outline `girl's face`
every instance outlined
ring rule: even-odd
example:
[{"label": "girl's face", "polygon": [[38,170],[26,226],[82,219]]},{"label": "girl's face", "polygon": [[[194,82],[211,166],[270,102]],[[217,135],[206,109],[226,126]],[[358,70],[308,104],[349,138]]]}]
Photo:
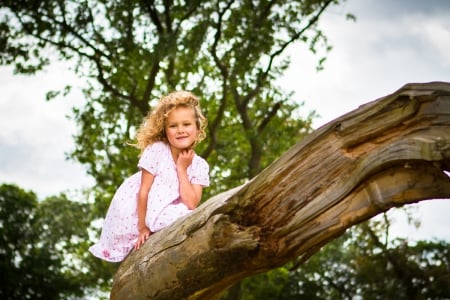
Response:
[{"label": "girl's face", "polygon": [[168,116],[166,122],[165,128],[166,136],[171,147],[176,152],[189,148],[193,145],[197,138],[198,133],[198,129],[196,125],[195,113],[193,108],[187,107],[178,107],[171,111]]}]

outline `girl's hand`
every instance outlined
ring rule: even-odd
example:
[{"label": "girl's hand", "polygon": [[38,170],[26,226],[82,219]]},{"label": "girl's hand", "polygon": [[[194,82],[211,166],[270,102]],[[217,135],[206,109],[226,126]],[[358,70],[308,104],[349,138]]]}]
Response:
[{"label": "girl's hand", "polygon": [[134,247],[135,250],[138,250],[144,243],[149,237],[151,234],[151,232],[148,227],[145,227],[139,230],[139,236],[137,241]]},{"label": "girl's hand", "polygon": [[182,150],[179,154],[178,158],[176,163],[177,169],[180,168],[183,170],[187,170],[187,169],[191,164],[194,157],[195,153],[193,149],[185,149],[187,150]]}]

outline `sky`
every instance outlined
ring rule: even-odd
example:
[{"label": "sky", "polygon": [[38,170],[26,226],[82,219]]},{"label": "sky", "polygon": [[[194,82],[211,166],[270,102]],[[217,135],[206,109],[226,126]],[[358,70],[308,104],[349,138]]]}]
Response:
[{"label": "sky", "polygon": [[[443,81],[450,82],[450,0],[348,0],[341,5],[332,7],[321,17],[319,25],[327,36],[334,49],[327,56],[323,71],[316,72],[317,57],[301,46],[289,49],[292,65],[279,81],[281,87],[295,92],[294,98],[305,103],[302,112],[306,115],[313,110],[321,116],[314,120],[314,127],[317,128],[336,118],[357,108],[361,105],[392,93],[408,83],[417,82]],[[45,101],[46,91],[59,89],[69,83],[81,86],[82,82],[69,71],[63,63],[55,63],[44,72],[32,77],[14,75],[11,67],[0,67],[0,173],[0,183],[13,183],[24,189],[34,191],[40,199],[63,192],[69,192],[94,185],[94,181],[86,175],[86,170],[80,164],[66,159],[67,154],[75,147],[72,135],[76,132],[76,124],[66,117],[71,114],[71,107],[82,105],[84,96],[76,88],[64,99]],[[388,211],[395,220],[391,235],[413,239],[445,239],[450,241],[450,200],[431,200],[408,206],[421,221],[420,229],[407,225],[405,215],[398,209]],[[345,18],[347,12],[356,15],[356,23]]]}]

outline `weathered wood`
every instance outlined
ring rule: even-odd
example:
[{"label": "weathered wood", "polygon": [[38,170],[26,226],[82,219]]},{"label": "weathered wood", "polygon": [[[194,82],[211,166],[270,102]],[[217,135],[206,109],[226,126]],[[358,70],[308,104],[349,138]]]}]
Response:
[{"label": "weathered wood", "polygon": [[140,251],[134,252],[123,262],[115,276],[110,299],[214,299],[226,288],[245,277],[280,266],[297,257],[306,259],[329,241],[343,233],[346,229],[393,207],[428,199],[450,198],[450,178],[443,172],[450,170],[450,83],[432,82],[421,84],[409,84],[392,94],[367,104],[325,125],[297,144],[247,184],[214,197],[203,204],[191,214],[152,236]]}]

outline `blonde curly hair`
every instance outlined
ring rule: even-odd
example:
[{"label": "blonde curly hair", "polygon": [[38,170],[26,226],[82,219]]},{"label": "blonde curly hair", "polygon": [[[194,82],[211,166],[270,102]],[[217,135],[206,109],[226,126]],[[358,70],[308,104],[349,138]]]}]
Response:
[{"label": "blonde curly hair", "polygon": [[207,120],[201,111],[198,98],[192,93],[188,91],[175,91],[163,96],[162,96],[158,104],[154,109],[150,111],[141,124],[136,134],[137,143],[134,145],[141,150],[141,154],[147,146],[158,141],[168,142],[165,130],[166,121],[168,116],[171,111],[179,107],[190,107],[194,110],[197,129],[198,129],[198,133],[194,145],[196,145],[206,137],[206,132]]}]

